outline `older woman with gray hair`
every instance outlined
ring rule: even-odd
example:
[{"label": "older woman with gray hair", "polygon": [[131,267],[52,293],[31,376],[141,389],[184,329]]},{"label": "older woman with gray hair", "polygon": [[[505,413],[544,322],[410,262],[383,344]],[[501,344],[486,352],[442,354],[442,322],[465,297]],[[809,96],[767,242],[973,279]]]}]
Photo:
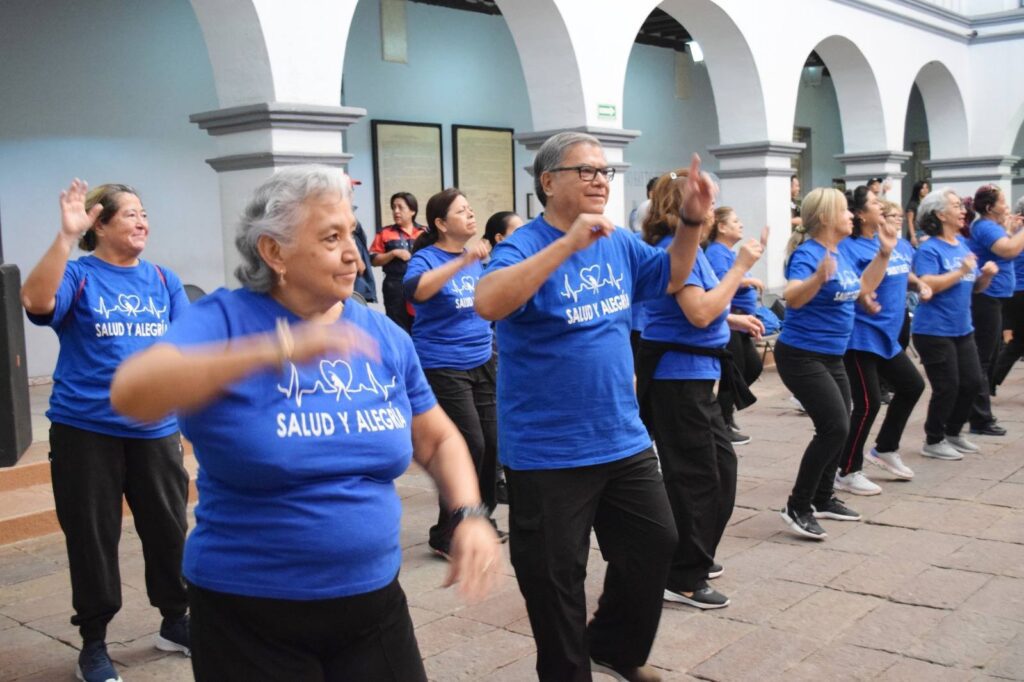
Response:
[{"label": "older woman with gray hair", "polygon": [[[669,562],[678,538],[649,434],[640,420],[633,384],[633,361],[630,347],[631,305],[679,291],[693,267],[702,223],[716,190],[695,156],[682,188],[680,228],[666,250],[653,247],[613,224],[604,212],[615,168],[608,164],[599,140],[579,132],[564,132],[547,139],[534,160],[535,189],[546,211],[495,247],[489,266],[475,289],[475,309],[484,319],[497,320],[498,348],[499,451],[510,489],[510,552],[537,645],[537,671],[541,680],[590,680],[592,669],[632,681],[661,679],[645,662],[657,630]],[[608,567],[598,611],[588,625],[584,587],[591,529],[595,531]]]},{"label": "older woman with gray hair", "polygon": [[414,458],[433,477],[456,520],[448,585],[457,581],[471,599],[486,593],[500,554],[464,440],[433,398],[409,337],[385,317],[361,305],[348,305],[358,267],[349,181],[341,171],[321,166],[298,166],[279,171],[258,189],[244,212],[236,243],[244,261],[237,273],[242,289],[216,291],[189,310],[157,345],[125,362],[115,376],[110,397],[117,410],[146,421],[177,411],[182,430],[193,443],[200,468],[196,527],[186,543],[184,567],[192,613],[192,659],[196,680],[426,680],[405,598],[397,579],[401,556],[399,533],[401,506],[394,483]]},{"label": "older woman with gray hair", "polygon": [[917,225],[929,239],[922,241],[913,261],[913,273],[932,290],[932,298],[922,301],[916,310],[912,323],[913,343],[920,356],[932,389],[925,425],[926,440],[920,453],[927,457],[943,460],[960,460],[965,453],[977,453],[979,448],[961,435],[961,430],[968,418],[974,397],[984,384],[971,318],[971,294],[986,289],[999,268],[991,260],[979,270],[976,258],[959,233],[965,213],[960,197],[949,188],[930,193],[918,206]]}]

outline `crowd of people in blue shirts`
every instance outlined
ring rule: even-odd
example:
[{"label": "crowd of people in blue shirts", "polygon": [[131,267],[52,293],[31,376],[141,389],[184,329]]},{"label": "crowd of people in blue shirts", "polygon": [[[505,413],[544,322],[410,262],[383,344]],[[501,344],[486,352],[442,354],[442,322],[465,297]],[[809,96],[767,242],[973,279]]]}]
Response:
[{"label": "crowd of people in blue shirts", "polygon": [[[389,253],[388,318],[351,298],[368,250],[359,248],[349,179],[339,170],[306,165],[279,171],[255,192],[238,227],[239,290],[220,289],[189,306],[175,273],[140,259],[150,228],[138,192],[122,184],[89,189],[77,179],[61,196],[62,230],[22,288],[31,321],[52,326],[62,341],[50,411],[54,494],[68,549],[75,616],[83,641],[77,672],[87,682],[120,680],[105,647],[106,626],[121,606],[117,553],[123,494],[132,508],[146,558],[147,593],[164,618],[156,646],[190,655],[196,680],[426,679],[399,574],[401,505],[394,483],[414,458],[438,484],[438,516],[427,545],[451,563],[448,580],[472,600],[486,594],[500,570],[505,542],[535,637],[540,680],[588,680],[595,670],[626,680],[660,680],[647,660],[665,602],[712,610],[731,602],[710,583],[726,570],[715,555],[736,501],[737,446],[749,443],[734,415],[757,400],[750,388],[761,373],[763,282],[750,273],[767,247],[769,229],[750,239],[734,209],[715,205],[716,187],[697,159],[653,181],[637,235],[603,216],[614,171],[595,137],[569,131],[545,141],[534,161],[535,191],[546,211],[527,223],[508,211],[490,217],[482,240],[469,198],[453,187],[428,198],[424,227],[418,227],[416,198],[396,194],[394,238],[375,240],[370,259]],[[863,470],[865,460],[903,481],[915,476],[900,455],[900,440],[925,383],[907,351],[911,338],[932,388],[921,455],[951,461],[980,449],[962,433],[1005,434],[992,415],[990,397],[1024,347],[1024,229],[999,188],[985,185],[973,196],[974,221],[951,190],[932,191],[915,207],[922,238],[916,251],[901,235],[902,211],[867,188],[811,190],[799,206],[804,241],[786,257],[785,320],[773,350],[779,375],[815,425],[781,516],[793,533],[818,541],[828,536],[818,521],[860,519],[835,493],[880,494]],[[592,530],[608,566],[597,610],[589,619],[584,586]],[[200,466],[195,528],[186,540],[187,485],[179,431],[190,440]],[[507,481],[508,532],[494,523],[499,481]],[[882,407],[883,386],[893,393],[873,447],[865,452],[868,435]],[[1004,314],[1014,339],[1000,351]],[[91,254],[70,261],[78,243]]]}]

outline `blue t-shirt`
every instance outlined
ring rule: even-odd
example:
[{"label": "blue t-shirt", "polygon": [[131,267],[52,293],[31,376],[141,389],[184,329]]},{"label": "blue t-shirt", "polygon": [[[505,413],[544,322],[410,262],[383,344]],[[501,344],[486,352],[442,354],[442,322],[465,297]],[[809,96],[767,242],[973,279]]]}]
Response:
[{"label": "blue t-shirt", "polygon": [[[628,231],[619,229],[570,257],[557,268],[527,303],[497,324],[499,355],[498,389],[499,415],[499,450],[502,462],[515,470],[553,469],[586,466],[618,460],[639,453],[652,444],[640,419],[633,383],[633,362],[629,341],[631,304],[664,295],[670,279],[670,255],[633,237]],[[522,227],[495,247],[487,272],[513,265],[533,256],[565,234],[539,217]]]},{"label": "blue t-shirt", "polygon": [[[729,342],[730,332],[727,322],[729,311],[725,310],[705,328],[699,328],[690,323],[677,302],[675,295],[666,294],[646,304],[648,313],[648,321],[641,337],[653,341],[677,343],[707,348],[723,348]],[[653,377],[657,380],[719,380],[721,373],[720,360],[714,357],[669,351],[661,357]],[[703,251],[698,250],[694,266],[684,286],[697,286],[708,292],[720,283]],[[672,239],[667,236],[659,245],[666,249]]]},{"label": "blue t-shirt", "polygon": [[[424,369],[445,368],[467,370],[481,366],[491,358],[493,333],[489,322],[476,315],[474,307],[475,286],[483,271],[483,265],[477,261],[460,270],[430,299],[420,302],[410,299],[416,312],[412,329],[413,342]],[[416,252],[409,262],[404,279],[406,283],[461,256],[431,245]]]},{"label": "blue t-shirt", "polygon": [[[839,250],[831,254],[836,262],[836,271],[811,300],[799,308],[787,308],[779,340],[787,345],[814,352],[830,355],[844,355],[853,328],[855,302],[860,292],[860,279],[853,266]],[[799,246],[789,259],[786,270],[787,279],[805,280],[814,275],[826,252],[826,247],[812,238]]]},{"label": "blue t-shirt", "polygon": [[1012,297],[1015,285],[1014,260],[1001,257],[994,253],[991,248],[996,241],[1007,236],[1006,230],[1001,226],[993,221],[982,218],[974,222],[971,227],[971,238],[967,244],[977,256],[979,270],[986,263],[992,261],[998,265],[999,270],[983,293],[988,296],[995,298],[1007,298]]},{"label": "blue t-shirt", "polygon": [[[956,284],[940,293],[936,293],[927,301],[922,300],[916,309],[912,323],[912,332],[916,334],[951,337],[961,337],[974,331],[971,316],[971,294],[980,270],[976,267],[973,272],[965,276]],[[918,247],[913,263],[914,273],[919,277],[930,275],[940,275],[959,269],[963,259],[971,252],[964,239],[958,235],[955,244],[950,244],[938,237],[929,238]]]},{"label": "blue t-shirt", "polygon": [[[380,344],[380,363],[357,355],[346,360],[336,357],[259,371],[229,386],[218,399],[199,410],[179,417],[183,434],[192,441],[199,467],[196,527],[187,539],[183,567],[186,578],[200,587],[244,596],[296,600],[328,599],[364,593],[384,587],[396,576],[402,555],[399,540],[401,505],[393,481],[407,469],[412,455],[411,419],[436,404],[407,334],[381,314],[351,302],[344,309],[342,319],[362,328]],[[300,320],[269,296],[244,290],[219,290],[197,302],[173,327],[164,340],[180,348],[273,332],[278,317],[297,325]]]},{"label": "blue t-shirt", "polygon": [[[633,302],[631,309],[631,331],[642,332],[647,322],[646,303],[638,302]],[[640,241],[643,241],[643,236],[641,232],[630,232],[630,234]]]},{"label": "blue t-shirt", "polygon": [[[717,277],[721,280],[732,267],[736,259],[736,253],[725,245],[717,241],[709,244],[705,251],[708,261]],[[755,288],[748,286],[740,286],[732,300],[731,307],[733,311],[748,314],[755,314],[758,306],[758,293]],[[748,271],[744,277],[752,276]]]},{"label": "blue t-shirt", "polygon": [[27,315],[34,324],[51,326],[59,336],[60,345],[49,409],[46,414],[50,421],[116,437],[156,439],[177,432],[177,422],[173,416],[153,423],[144,424],[116,413],[110,404],[110,385],[117,367],[129,356],[154,344],[167,332],[168,324],[181,316],[189,304],[180,280],[172,271],[142,260],[134,267],[115,266],[92,255],[68,262],[55,298],[55,310],[47,316]]},{"label": "blue t-shirt", "polygon": [[1015,285],[1014,290],[1015,292],[1024,291],[1024,252],[1022,252],[1014,261]]},{"label": "blue t-shirt", "polygon": [[[895,357],[902,349],[898,339],[904,320],[909,276],[914,255],[914,248],[905,239],[899,239],[890,256],[885,276],[876,289],[876,300],[882,309],[876,314],[871,314],[859,305],[855,307],[855,321],[848,348],[872,353],[887,359]],[[880,247],[877,236],[869,239],[852,235],[839,243],[839,250],[852,265],[858,275],[862,274],[878,252]]]}]

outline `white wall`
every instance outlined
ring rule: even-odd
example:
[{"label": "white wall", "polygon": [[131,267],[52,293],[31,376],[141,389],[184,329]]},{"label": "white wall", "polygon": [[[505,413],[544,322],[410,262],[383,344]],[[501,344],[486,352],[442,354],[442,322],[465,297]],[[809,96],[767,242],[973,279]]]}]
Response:
[{"label": "white wall", "polygon": [[[94,184],[114,181],[136,186],[149,212],[152,232],[144,257],[176,271],[184,281],[211,288],[223,282],[218,194],[215,174],[202,160],[214,155],[211,139],[188,122],[188,114],[217,107],[205,45],[189,3],[183,0],[149,0],[132,4],[118,0],[84,0],[72,3],[41,3],[34,0],[4,0],[0,5],[0,166],[0,213],[2,217],[5,259],[18,265],[24,278],[59,230],[58,192],[76,175]],[[29,376],[51,375],[58,349],[54,333],[26,322]]]}]

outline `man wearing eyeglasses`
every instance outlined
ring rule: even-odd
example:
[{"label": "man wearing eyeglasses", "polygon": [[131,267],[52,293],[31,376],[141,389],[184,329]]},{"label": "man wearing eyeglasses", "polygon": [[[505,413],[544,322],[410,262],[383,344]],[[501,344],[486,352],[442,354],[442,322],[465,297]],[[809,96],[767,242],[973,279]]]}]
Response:
[{"label": "man wearing eyeglasses", "polygon": [[[499,449],[510,487],[510,554],[537,644],[537,670],[540,680],[590,680],[593,669],[627,680],[660,680],[656,671],[645,665],[660,619],[663,591],[677,535],[650,438],[639,419],[629,341],[631,305],[681,290],[694,262],[702,220],[712,203],[716,188],[694,157],[685,193],[683,222],[692,229],[680,229],[667,252],[647,245],[603,215],[615,169],[608,165],[598,139],[571,131],[546,140],[534,161],[535,190],[546,211],[497,246],[475,292],[477,312],[486,319],[497,320],[500,371],[498,375]],[[584,584],[592,527],[609,566],[597,611],[588,626]]]}]

